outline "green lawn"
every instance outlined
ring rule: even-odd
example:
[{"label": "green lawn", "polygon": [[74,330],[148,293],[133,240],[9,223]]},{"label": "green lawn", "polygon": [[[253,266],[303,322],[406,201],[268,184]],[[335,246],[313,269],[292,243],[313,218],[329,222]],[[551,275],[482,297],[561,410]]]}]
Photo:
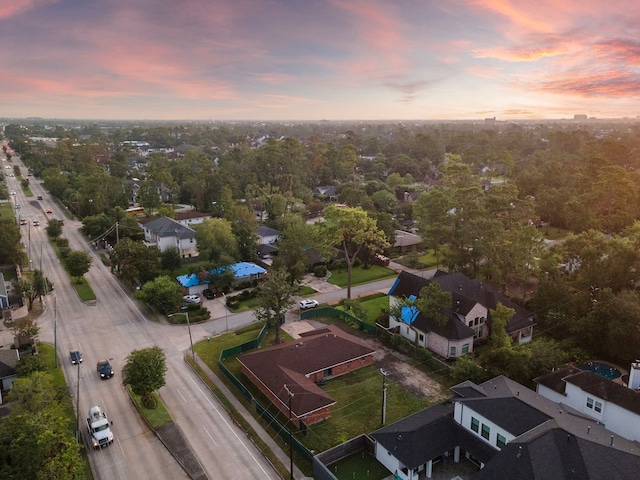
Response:
[{"label": "green lawn", "polygon": [[344,458],[328,466],[329,470],[340,480],[366,479],[367,480],[381,480],[389,477],[389,471],[368,452],[361,451]]},{"label": "green lawn", "polygon": [[5,219],[15,219],[15,217],[13,209],[13,204],[10,202],[0,202],[0,218]]},{"label": "green lawn", "polygon": [[92,301],[96,299],[95,293],[94,292],[86,280],[82,276],[81,283],[78,283],[76,279],[72,279],[72,283],[82,301]]},{"label": "green lawn", "polygon": [[381,310],[389,307],[389,297],[381,292],[377,294],[371,295],[365,298],[359,298],[358,300],[367,313],[366,318],[361,320],[367,324],[374,325],[381,312]]},{"label": "green lawn", "polygon": [[143,406],[139,396],[136,395],[127,387],[140,412],[150,425],[153,428],[158,428],[173,421],[164,404],[156,392],[152,394],[157,403],[157,407],[154,409],[148,409]]},{"label": "green lawn", "polygon": [[[388,268],[377,265],[373,265],[367,269],[360,267],[354,267],[352,271],[352,286],[359,285],[397,276],[396,272]],[[335,271],[331,271],[331,275],[328,281],[331,284],[339,286],[343,288],[347,288],[347,268]]]},{"label": "green lawn", "polygon": [[[368,433],[380,427],[382,411],[381,407],[382,377],[376,365],[362,368],[356,371],[329,381],[323,389],[338,403],[332,410],[332,416],[330,420],[311,426],[305,434],[297,437],[309,448],[319,453],[362,433]],[[217,361],[222,350],[256,338],[260,326],[256,326],[253,331],[248,329],[219,336],[196,344],[195,349],[198,356],[215,372],[223,378],[223,374],[218,370]],[[430,405],[429,399],[417,397],[387,379],[387,401],[386,420],[387,424],[405,417]],[[239,362],[234,359],[227,359],[224,364],[239,378],[243,379]],[[271,330],[261,345],[266,347],[270,345],[274,334]],[[245,385],[259,398],[263,397],[246,381]],[[281,413],[277,413],[281,418],[286,423]],[[283,334],[283,340],[287,340]]]}]

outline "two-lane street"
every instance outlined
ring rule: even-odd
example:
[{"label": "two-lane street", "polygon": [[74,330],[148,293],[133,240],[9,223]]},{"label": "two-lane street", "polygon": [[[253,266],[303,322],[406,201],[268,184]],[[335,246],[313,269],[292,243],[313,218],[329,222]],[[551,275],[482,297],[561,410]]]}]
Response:
[{"label": "two-lane street", "polygon": [[[79,404],[80,430],[86,440],[86,415],[91,406],[100,405],[113,421],[114,443],[109,447],[90,452],[90,459],[96,478],[109,479],[130,479],[187,478],[186,474],[137,413],[121,382],[121,371],[131,350],[157,345],[166,353],[168,369],[165,386],[159,391],[169,410],[195,452],[209,478],[264,479],[277,478],[268,462],[228,417],[215,398],[194,375],[182,359],[189,346],[187,327],[158,324],[145,318],[135,302],[123,290],[95,253],[89,249],[79,231],[80,222],[68,219],[50,199],[37,181],[31,180],[34,197],[28,198],[23,194],[17,179],[11,178],[8,187],[15,190],[22,216],[31,220],[36,217],[43,218],[45,208],[51,208],[54,212],[46,217],[64,219],[63,236],[68,239],[70,248],[90,251],[94,262],[86,277],[98,297],[94,305],[81,302],[46,238],[45,221],[38,228],[28,224],[21,227],[26,248],[30,253],[33,267],[42,269],[56,288],[46,299],[46,310],[39,320],[41,342],[57,343],[57,351],[75,402],[79,378]],[[96,362],[103,358],[109,359],[115,371],[113,379],[101,380],[96,371]],[[70,364],[69,350],[80,350],[85,358],[79,369]],[[209,335],[202,325],[194,329],[194,339]],[[43,195],[43,201],[32,200],[36,195]]]}]

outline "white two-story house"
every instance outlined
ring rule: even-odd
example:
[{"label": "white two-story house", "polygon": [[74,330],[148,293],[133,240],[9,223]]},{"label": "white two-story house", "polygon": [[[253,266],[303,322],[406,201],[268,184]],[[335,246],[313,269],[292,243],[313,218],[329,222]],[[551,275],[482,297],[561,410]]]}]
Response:
[{"label": "white two-story house", "polygon": [[517,479],[522,480],[576,479],[607,480],[612,478],[630,480],[638,478],[640,463],[640,445],[615,435],[589,417],[563,404],[554,402],[505,377],[501,376],[478,385],[469,381],[453,386],[454,395],[448,403],[434,406],[379,429],[370,434],[374,442],[375,457],[399,480],[420,480],[434,477],[443,464],[447,464],[448,478],[455,478],[455,464],[469,480]]},{"label": "white two-story house", "polygon": [[603,377],[591,371],[570,367],[536,378],[537,390],[539,394],[556,402],[562,402],[590,417],[610,430],[630,440],[640,441],[640,384],[640,362],[635,362],[631,367],[628,386],[616,382]]},{"label": "white two-story house", "polygon": [[177,247],[182,258],[186,258],[198,256],[198,251],[195,236],[195,230],[167,217],[161,217],[142,225],[145,237],[144,243],[148,246],[155,246],[162,252],[171,247]]},{"label": "white two-story house", "polygon": [[508,320],[506,329],[511,338],[518,343],[525,343],[531,339],[534,323],[533,314],[515,303],[484,282],[470,279],[461,273],[447,273],[438,271],[431,280],[406,272],[401,273],[389,292],[391,308],[404,298],[411,300],[418,298],[422,289],[432,282],[438,283],[442,291],[451,293],[451,308],[442,313],[448,317],[446,323],[442,324],[421,314],[416,310],[404,309],[401,318],[389,317],[389,328],[397,328],[398,333],[413,343],[417,340],[417,344],[447,358],[459,357],[472,352],[474,343],[489,337],[490,309],[496,309],[498,302],[514,310],[514,315]]}]

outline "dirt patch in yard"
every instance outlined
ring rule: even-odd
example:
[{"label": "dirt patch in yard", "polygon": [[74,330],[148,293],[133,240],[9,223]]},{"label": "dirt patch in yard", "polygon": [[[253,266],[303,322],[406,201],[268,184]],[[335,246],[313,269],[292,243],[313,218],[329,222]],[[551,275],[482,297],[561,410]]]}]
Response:
[{"label": "dirt patch in yard", "polygon": [[[385,371],[389,380],[401,386],[407,391],[416,396],[428,398],[433,402],[437,403],[447,398],[447,393],[443,391],[442,386],[419,369],[410,365],[411,360],[406,356],[387,347],[377,339],[362,335],[353,329],[348,332],[359,337],[375,350],[374,361],[377,366]],[[294,338],[299,338],[299,333],[325,327],[324,323],[313,320],[298,321],[288,322],[281,327]]]},{"label": "dirt patch in yard", "polygon": [[374,359],[376,365],[387,373],[387,378],[397,384],[402,386],[405,390],[418,397],[426,397],[435,403],[445,400],[448,395],[444,393],[441,385],[419,369],[410,365],[410,359],[404,355],[385,346],[379,340],[368,339],[367,342],[372,348],[376,348],[376,353]]}]

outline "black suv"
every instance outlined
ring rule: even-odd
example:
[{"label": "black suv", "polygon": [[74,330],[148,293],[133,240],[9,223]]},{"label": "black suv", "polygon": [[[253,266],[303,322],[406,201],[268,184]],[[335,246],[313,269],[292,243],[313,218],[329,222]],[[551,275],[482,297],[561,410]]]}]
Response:
[{"label": "black suv", "polygon": [[209,299],[213,299],[215,296],[214,292],[210,289],[205,289],[202,293],[205,298],[211,300]]},{"label": "black suv", "polygon": [[114,373],[114,372],[108,360],[101,360],[97,362],[97,371],[101,378],[102,379],[107,379],[112,377]]}]

